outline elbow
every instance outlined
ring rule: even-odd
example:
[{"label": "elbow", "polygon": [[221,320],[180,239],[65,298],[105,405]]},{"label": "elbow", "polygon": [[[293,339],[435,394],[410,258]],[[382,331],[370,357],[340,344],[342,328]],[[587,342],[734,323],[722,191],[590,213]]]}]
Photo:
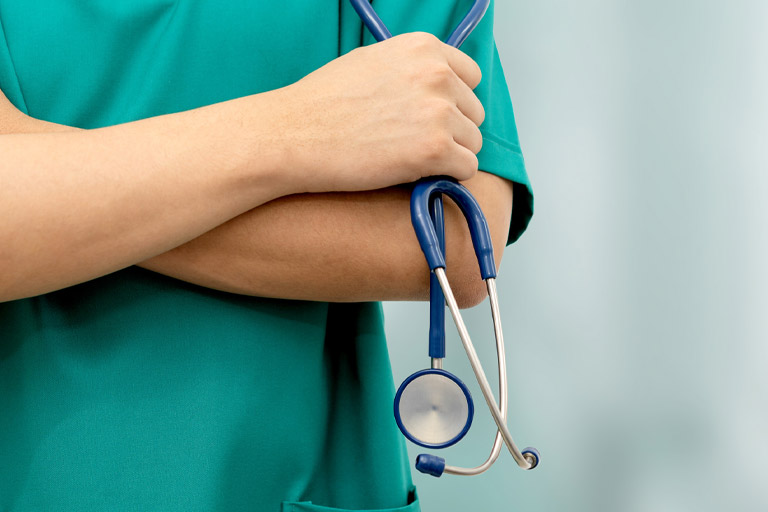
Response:
[{"label": "elbow", "polygon": [[487,295],[485,286],[481,281],[480,285],[474,285],[458,291],[453,295],[456,297],[456,302],[459,306],[459,309],[467,309],[472,308],[482,303]]},{"label": "elbow", "polygon": [[[338,294],[324,296],[335,302],[342,302],[366,300],[415,301],[429,300],[429,269],[412,226],[409,212],[410,192],[405,186],[372,193],[358,193],[343,197],[351,202],[360,199],[360,215],[370,215],[370,223],[350,223],[352,229],[344,231],[351,236],[338,238],[349,243],[341,248],[335,245],[324,259],[313,264],[314,268],[340,269],[338,276],[331,278],[333,282],[346,284],[337,288]],[[487,295],[487,287],[481,276],[466,219],[454,201],[446,200],[444,206],[446,252],[446,274],[459,308],[466,309],[479,305]],[[475,177],[463,183],[480,204],[488,223],[497,269],[507,240],[512,207],[512,184],[506,180],[480,171]],[[368,256],[359,264],[350,264],[350,256],[360,249],[361,240]]]},{"label": "elbow", "polygon": [[479,280],[460,288],[460,289],[455,292],[455,298],[460,309],[468,309],[476,306],[482,303],[487,296],[487,289],[484,281],[479,281]]},{"label": "elbow", "polygon": [[[447,266],[447,273],[452,285],[457,302],[461,309],[473,308],[483,302],[487,296],[487,285],[482,278],[469,231],[457,207],[449,201],[446,213],[446,224],[455,226],[452,233],[446,237],[448,243]],[[487,219],[493,247],[496,269],[500,266],[507,238],[512,209],[512,183],[491,174],[480,172],[476,177],[465,183],[481,205]]]},{"label": "elbow", "polygon": [[487,296],[487,288],[484,280],[482,280],[476,260],[473,258],[454,266],[447,272],[453,294],[460,309],[466,309],[474,307],[482,303]]},{"label": "elbow", "polygon": [[[487,296],[487,286],[482,277],[470,234],[463,216],[452,202],[446,202],[446,239],[447,243],[446,260],[446,272],[459,308],[464,309],[475,307],[484,301]],[[467,183],[468,187],[481,204],[487,219],[492,240],[496,269],[500,266],[509,228],[512,204],[512,186],[495,176],[482,173],[474,183]]]},{"label": "elbow", "polygon": [[[488,295],[486,282],[482,276],[468,229],[461,229],[453,232],[451,237],[447,237],[448,245],[446,253],[446,274],[454,296],[460,309],[466,309],[474,307],[482,303]],[[500,266],[504,245],[496,243],[494,247],[494,257],[496,268]]]}]

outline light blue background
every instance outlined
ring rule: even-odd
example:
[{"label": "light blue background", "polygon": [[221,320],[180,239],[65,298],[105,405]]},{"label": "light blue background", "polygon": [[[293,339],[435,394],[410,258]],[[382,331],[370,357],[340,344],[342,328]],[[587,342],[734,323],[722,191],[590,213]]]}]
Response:
[{"label": "light blue background", "polygon": [[[610,0],[513,2],[497,0],[496,35],[515,107],[520,137],[536,196],[536,213],[528,233],[505,253],[499,281],[511,376],[511,431],[521,446],[534,445],[543,453],[543,465],[533,473],[518,470],[506,452],[489,474],[475,478],[445,477],[438,480],[415,473],[425,512],[493,510],[544,511],[768,511],[768,225],[768,34],[768,3],[756,0],[712,1]],[[385,307],[396,382],[426,364],[427,304],[388,303]],[[488,414],[482,408],[467,441],[445,452],[450,463],[470,466],[483,461],[494,434]],[[466,313],[489,374],[496,376],[487,302]],[[455,335],[450,339],[448,365],[467,382],[474,379]],[[473,386],[477,404],[484,407],[478,387]]]}]

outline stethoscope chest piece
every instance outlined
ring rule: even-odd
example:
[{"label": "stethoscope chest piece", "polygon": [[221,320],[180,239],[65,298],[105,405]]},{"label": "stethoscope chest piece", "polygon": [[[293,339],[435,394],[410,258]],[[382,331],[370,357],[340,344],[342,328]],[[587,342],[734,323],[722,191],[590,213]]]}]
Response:
[{"label": "stethoscope chest piece", "polygon": [[427,369],[415,373],[403,382],[397,392],[394,403],[394,415],[401,432],[412,442],[423,447],[436,449],[449,447],[462,439],[470,428],[474,413],[474,408],[470,392],[460,380],[450,373],[441,369]]}]

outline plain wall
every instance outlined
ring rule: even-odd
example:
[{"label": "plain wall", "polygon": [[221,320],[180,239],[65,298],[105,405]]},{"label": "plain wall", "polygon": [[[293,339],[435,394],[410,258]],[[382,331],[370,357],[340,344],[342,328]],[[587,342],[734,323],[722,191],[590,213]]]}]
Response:
[{"label": "plain wall", "polygon": [[[548,511],[768,511],[768,271],[768,208],[764,199],[768,192],[768,3],[757,0],[713,1],[610,0],[513,2],[497,0],[495,32],[515,108],[521,143],[536,196],[536,212],[527,234],[505,252],[499,283],[510,370],[510,430],[520,446],[534,445],[542,452],[542,465],[531,473],[518,469],[506,451],[489,474],[471,478],[446,476],[436,479],[413,472],[426,512],[491,510]],[[396,385],[410,373],[426,366],[427,304],[386,303],[385,308]],[[451,331],[446,366],[470,383],[478,412],[468,439],[443,453],[451,465],[475,465],[486,457],[495,431],[456,336]],[[495,378],[492,330],[487,303],[464,313],[489,373]],[[421,451],[410,445],[411,460]]]}]

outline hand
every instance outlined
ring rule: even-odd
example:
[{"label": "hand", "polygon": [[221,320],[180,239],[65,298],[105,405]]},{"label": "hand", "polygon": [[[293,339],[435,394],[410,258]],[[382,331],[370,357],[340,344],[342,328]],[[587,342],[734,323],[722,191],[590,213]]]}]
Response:
[{"label": "hand", "polygon": [[429,175],[449,175],[461,180],[471,179],[479,168],[476,155],[482,147],[482,139],[478,126],[484,121],[484,109],[473,91],[482,78],[478,64],[462,52],[425,33],[411,33],[355,50],[327,64],[296,83],[281,90],[278,126],[293,176],[299,192],[354,191],[378,189],[402,183],[412,182]]}]

